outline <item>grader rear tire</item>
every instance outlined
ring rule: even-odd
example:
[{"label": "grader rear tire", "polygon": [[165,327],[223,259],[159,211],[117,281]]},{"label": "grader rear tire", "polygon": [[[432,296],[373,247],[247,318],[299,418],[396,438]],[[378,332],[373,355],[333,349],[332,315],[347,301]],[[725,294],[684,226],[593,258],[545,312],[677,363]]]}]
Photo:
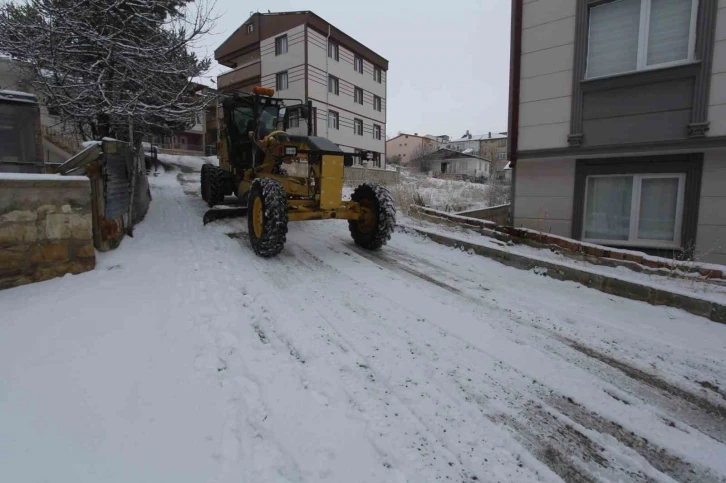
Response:
[{"label": "grader rear tire", "polygon": [[206,200],[210,208],[217,204],[223,203],[226,192],[225,194],[225,184],[227,176],[226,171],[214,166],[210,166],[207,171],[206,183],[207,189],[205,201]]},{"label": "grader rear tire", "polygon": [[378,250],[390,239],[394,229],[396,212],[390,193],[385,187],[372,183],[364,183],[356,188],[351,197],[352,201],[359,203],[362,212],[360,220],[349,220],[349,229],[355,244],[370,250]]},{"label": "grader rear tire", "polygon": [[203,164],[201,171],[201,196],[204,201],[207,201],[208,188],[207,184],[208,182],[209,168],[213,166],[207,164]]},{"label": "grader rear tire", "polygon": [[279,254],[282,250],[286,241],[288,217],[287,212],[287,196],[282,186],[278,181],[267,178],[259,178],[254,180],[249,192],[248,203],[248,226],[250,242],[255,253],[262,257],[271,257]]}]

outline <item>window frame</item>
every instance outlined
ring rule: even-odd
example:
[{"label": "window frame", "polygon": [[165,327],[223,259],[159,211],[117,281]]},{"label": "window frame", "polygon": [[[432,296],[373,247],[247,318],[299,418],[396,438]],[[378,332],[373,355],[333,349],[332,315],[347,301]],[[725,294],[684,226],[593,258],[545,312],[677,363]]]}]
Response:
[{"label": "window frame", "polygon": [[246,33],[249,34],[254,32],[254,24],[252,23],[248,24],[247,23],[246,29]]},{"label": "window frame", "polygon": [[[339,113],[336,111],[328,109],[328,128],[330,129],[334,129],[339,130],[339,122],[340,120]],[[331,116],[333,120],[333,124],[331,127]]]},{"label": "window frame", "polygon": [[[687,173],[634,173],[612,174],[599,174],[587,175],[584,180],[584,200],[582,218],[582,241],[603,245],[630,247],[677,249],[682,247],[681,242],[685,200],[686,179]],[[628,240],[618,240],[589,238],[585,236],[586,225],[588,192],[588,180],[592,178],[607,178],[609,177],[629,177],[633,178],[631,199],[629,233]],[[650,179],[671,179],[674,178],[679,179],[676,206],[674,233],[674,241],[644,239],[638,238],[638,229],[640,218],[640,206],[643,180]]]},{"label": "window frame", "polygon": [[501,152],[497,152],[496,155],[497,160],[502,160],[506,159],[506,153]]},{"label": "window frame", "polygon": [[299,128],[300,126],[300,111],[296,109],[290,112],[290,115],[288,119],[290,128]]},{"label": "window frame", "polygon": [[[339,96],[340,80],[335,76],[329,74],[328,85],[328,92],[329,94],[333,94],[337,96]],[[333,85],[334,87],[334,92],[330,90]]]},{"label": "window frame", "polygon": [[336,61],[339,61],[339,55],[340,45],[335,42],[333,42],[329,40],[328,43],[328,58],[330,58]]},{"label": "window frame", "polygon": [[373,75],[374,81],[380,84],[382,83],[382,70],[378,67],[374,67],[373,71]]},{"label": "window frame", "polygon": [[584,80],[599,79],[631,73],[660,69],[692,63],[696,61],[696,33],[698,21],[698,10],[700,0],[691,0],[691,16],[690,21],[688,50],[686,59],[650,65],[647,64],[647,56],[648,40],[650,32],[650,16],[652,0],[640,0],[640,18],[638,36],[636,68],[631,70],[610,73],[599,76],[589,76],[588,72],[590,67],[589,58],[591,21],[591,11],[596,8],[604,7],[619,0],[609,0],[601,2],[591,2],[587,7],[587,14],[586,35]]},{"label": "window frame", "polygon": [[374,95],[373,102],[373,109],[378,112],[382,112],[382,98],[378,96]]},{"label": "window frame", "polygon": [[[359,55],[355,54],[354,57],[354,71],[357,72],[362,75],[363,73],[363,58]],[[358,64],[360,67],[360,69],[358,69]]]},{"label": "window frame", "polygon": [[[275,81],[276,92],[277,92],[289,89],[289,84],[288,71],[287,70],[285,71],[279,72],[275,74],[276,83]],[[284,79],[284,87],[281,87],[281,79]]]},{"label": "window frame", "polygon": [[381,125],[373,123],[373,138],[377,140],[381,140],[382,138],[382,132]]},{"label": "window frame", "polygon": [[[363,89],[358,87],[354,87],[354,103],[356,104],[363,105],[364,101],[363,100]],[[359,92],[361,94],[358,96]]]},{"label": "window frame", "polygon": [[[286,34],[275,38],[275,56],[282,55],[288,53],[288,38]],[[284,50],[283,52],[282,45],[282,41],[284,41]]]},{"label": "window frame", "polygon": [[359,118],[354,118],[353,121],[354,130],[354,134],[359,136],[363,136],[363,120]]}]

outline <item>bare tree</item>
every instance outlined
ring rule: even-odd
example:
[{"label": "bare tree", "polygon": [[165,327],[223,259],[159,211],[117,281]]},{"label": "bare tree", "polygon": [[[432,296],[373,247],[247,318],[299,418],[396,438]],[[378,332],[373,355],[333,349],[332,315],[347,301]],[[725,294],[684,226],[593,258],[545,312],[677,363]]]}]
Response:
[{"label": "bare tree", "polygon": [[191,50],[199,38],[210,31],[214,23],[212,12],[214,4],[203,0],[193,3],[188,0],[30,0],[25,3],[6,3],[0,7],[0,52],[24,62],[32,73],[31,81],[35,92],[48,108],[58,112],[62,122],[75,126],[82,138],[99,139],[110,136],[129,141],[133,136],[130,126],[141,132],[163,132],[190,124],[193,114],[200,111],[210,100],[204,95],[196,95],[191,80],[205,73],[212,63],[209,58],[199,59]]},{"label": "bare tree", "polygon": [[436,147],[434,143],[422,143],[412,152],[409,164],[410,167],[421,172],[427,172],[432,170],[433,159],[428,155],[436,151]]}]

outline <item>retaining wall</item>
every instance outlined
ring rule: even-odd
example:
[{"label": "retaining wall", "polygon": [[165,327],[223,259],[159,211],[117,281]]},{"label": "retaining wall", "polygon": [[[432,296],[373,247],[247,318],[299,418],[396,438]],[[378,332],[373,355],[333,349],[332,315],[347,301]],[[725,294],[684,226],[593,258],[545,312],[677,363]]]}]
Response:
[{"label": "retaining wall", "polygon": [[510,225],[509,218],[511,204],[506,204],[493,207],[456,213],[456,215],[491,221],[499,225]]},{"label": "retaining wall", "polygon": [[76,274],[93,269],[95,265],[95,254],[92,235],[92,211],[89,179],[84,177],[49,175],[26,175],[0,174],[0,289],[8,288],[62,276],[68,273]]}]

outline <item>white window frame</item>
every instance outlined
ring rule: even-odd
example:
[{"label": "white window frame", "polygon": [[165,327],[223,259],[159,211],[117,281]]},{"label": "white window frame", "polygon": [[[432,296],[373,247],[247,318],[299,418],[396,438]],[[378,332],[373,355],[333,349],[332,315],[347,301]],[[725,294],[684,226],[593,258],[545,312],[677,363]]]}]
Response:
[{"label": "white window frame", "polygon": [[363,73],[363,59],[361,56],[355,55],[354,58],[354,71],[355,71],[361,74]]},{"label": "white window frame", "polygon": [[336,61],[339,61],[339,46],[337,43],[331,42],[329,40],[328,47],[328,57]]},{"label": "white window frame", "polygon": [[[632,174],[626,173],[624,174],[600,175],[586,176],[585,181],[584,208],[582,217],[582,240],[587,242],[604,245],[631,247],[662,248],[681,248],[681,238],[686,178],[686,173],[674,173]],[[629,240],[594,239],[585,237],[587,213],[588,187],[590,178],[605,178],[608,177],[633,177],[629,233]],[[662,179],[665,178],[675,178],[679,179],[675,218],[674,241],[662,241],[637,238],[640,213],[639,212],[642,182],[645,179]]]},{"label": "white window frame", "polygon": [[329,75],[328,86],[328,93],[335,95],[339,95],[339,80],[336,76]]},{"label": "white window frame", "polygon": [[247,25],[246,31],[248,34],[254,32],[254,24],[251,23]]},{"label": "white window frame", "polygon": [[[651,0],[640,0],[641,4],[640,9],[640,16],[637,60],[635,70],[611,73],[602,76],[592,77],[589,76],[589,61],[588,63],[589,53],[586,59],[586,68],[585,79],[594,79],[620,75],[625,73],[658,69],[691,63],[695,61],[695,52],[697,17],[699,0],[691,0],[691,12],[688,50],[688,54],[686,59],[651,65],[647,65],[647,51],[650,22]],[[604,7],[613,2],[607,2],[589,8],[588,15],[588,29],[587,44],[588,50],[590,45],[590,11],[597,8]]]},{"label": "white window frame", "polygon": [[504,160],[506,157],[506,153],[500,152],[496,154],[497,160]]},{"label": "white window frame", "polygon": [[[363,89],[358,87],[354,87],[354,103],[361,105],[363,105]],[[360,93],[360,96],[357,95]]]},{"label": "white window frame", "polygon": [[357,135],[362,136],[363,134],[363,121],[362,119],[354,118],[354,134]]},{"label": "white window frame", "polygon": [[276,74],[276,91],[280,91],[287,90],[289,87],[288,75],[288,71],[284,71]]},{"label": "white window frame", "polygon": [[381,69],[377,67],[374,67],[373,74],[374,81],[378,83],[382,83],[382,76]]},{"label": "white window frame", "polygon": [[279,56],[288,52],[288,38],[286,34],[275,38],[275,56]]},{"label": "white window frame", "polygon": [[[339,113],[335,111],[329,109],[328,114],[328,126],[330,129],[334,129],[339,130]],[[331,119],[332,121],[332,126],[331,123]]]},{"label": "white window frame", "polygon": [[379,140],[381,140],[381,135],[382,129],[381,131],[381,126],[377,124],[373,124],[373,135],[374,139]]},{"label": "white window frame", "polygon": [[382,112],[382,101],[381,97],[377,96],[374,96],[373,102],[373,106],[374,110],[378,112]]}]

